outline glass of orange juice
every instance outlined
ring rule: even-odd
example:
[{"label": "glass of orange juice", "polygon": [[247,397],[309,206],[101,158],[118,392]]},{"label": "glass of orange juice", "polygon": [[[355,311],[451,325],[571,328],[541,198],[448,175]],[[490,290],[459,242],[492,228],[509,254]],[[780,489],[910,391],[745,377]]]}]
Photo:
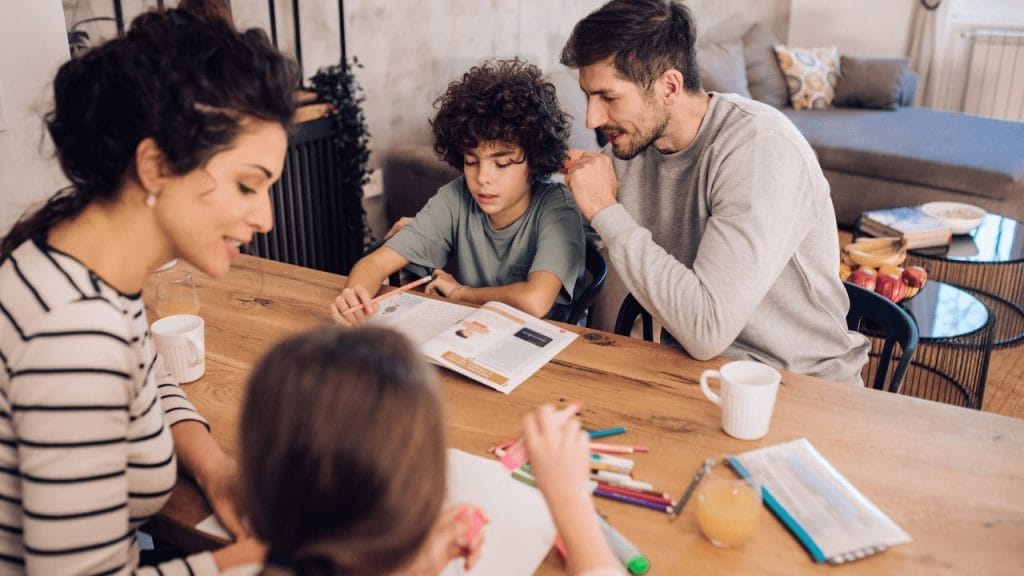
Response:
[{"label": "glass of orange juice", "polygon": [[696,517],[699,528],[713,545],[724,548],[733,548],[742,546],[756,527],[761,515],[762,502],[761,489],[758,483],[751,479],[740,478],[721,461],[717,461],[706,471],[696,496],[697,502]]},{"label": "glass of orange juice", "polygon": [[154,307],[155,314],[159,318],[177,314],[198,314],[200,306],[194,282],[189,271],[172,268],[156,274],[156,295]]}]

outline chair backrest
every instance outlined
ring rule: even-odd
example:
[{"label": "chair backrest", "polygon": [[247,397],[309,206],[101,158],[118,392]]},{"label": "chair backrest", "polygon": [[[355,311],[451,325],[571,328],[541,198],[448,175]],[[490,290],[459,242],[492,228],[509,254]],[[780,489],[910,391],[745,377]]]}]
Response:
[{"label": "chair backrest", "polygon": [[619,309],[615,324],[614,332],[619,335],[630,336],[634,325],[638,317],[642,319],[642,329],[643,339],[649,341],[654,341],[653,328],[653,319],[650,313],[646,311],[630,292],[624,299]]},{"label": "chair backrest", "polygon": [[566,322],[577,326],[585,318],[585,326],[590,327],[592,324],[594,303],[606,280],[608,268],[605,260],[596,246],[591,242],[587,240],[585,254],[585,278],[586,286],[571,305],[570,313]]},{"label": "chair backrest", "polygon": [[[879,356],[879,361],[872,384],[875,389],[885,390],[896,393],[900,391],[902,381],[918,344],[919,333],[916,323],[906,311],[883,296],[848,282],[844,282],[850,301],[850,308],[847,318],[848,328],[872,336],[884,336],[884,344]],[[885,380],[888,373],[896,342],[900,344],[901,356],[887,387]]]}]

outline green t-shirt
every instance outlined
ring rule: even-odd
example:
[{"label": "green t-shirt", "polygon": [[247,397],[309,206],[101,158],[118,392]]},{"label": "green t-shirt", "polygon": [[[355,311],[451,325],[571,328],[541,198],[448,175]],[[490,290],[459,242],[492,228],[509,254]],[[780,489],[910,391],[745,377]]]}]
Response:
[{"label": "green t-shirt", "polygon": [[429,268],[448,268],[462,284],[472,287],[499,286],[525,281],[531,272],[544,271],[557,275],[563,287],[555,304],[570,304],[582,279],[585,259],[585,242],[582,217],[572,201],[571,194],[565,186],[549,181],[533,185],[528,210],[511,225],[501,230],[494,229],[487,216],[472,199],[463,177],[459,177],[438,190],[411,222],[385,244],[411,263]]}]

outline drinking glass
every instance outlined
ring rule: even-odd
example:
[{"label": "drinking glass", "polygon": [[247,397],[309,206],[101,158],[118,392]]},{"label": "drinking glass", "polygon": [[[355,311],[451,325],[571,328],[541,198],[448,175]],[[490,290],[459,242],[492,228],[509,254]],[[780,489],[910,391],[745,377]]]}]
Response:
[{"label": "drinking glass", "polygon": [[733,548],[742,546],[756,527],[760,519],[762,506],[761,487],[756,481],[738,477],[722,460],[718,460],[707,470],[698,489],[696,517],[699,528],[713,545],[723,548]]},{"label": "drinking glass", "polygon": [[158,319],[177,314],[191,314],[195,315],[199,314],[200,305],[192,275],[187,271],[172,268],[156,274],[156,294],[154,310]]}]

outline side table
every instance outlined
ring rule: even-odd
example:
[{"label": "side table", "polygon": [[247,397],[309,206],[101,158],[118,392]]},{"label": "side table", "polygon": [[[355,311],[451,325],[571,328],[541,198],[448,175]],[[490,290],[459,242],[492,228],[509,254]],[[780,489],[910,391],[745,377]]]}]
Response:
[{"label": "side table", "polygon": [[[907,395],[981,410],[993,340],[995,321],[985,304],[968,291],[942,282],[930,280],[912,300],[901,304],[914,319],[919,329],[919,346],[904,377],[899,393]],[[863,377],[866,382],[872,382],[877,368],[877,357],[885,340],[869,329],[863,329],[871,342],[871,355]]]},{"label": "side table", "polygon": [[997,318],[994,347],[1006,347],[1024,343],[1024,224],[1012,218],[990,213],[986,215],[981,225],[968,235],[955,236],[949,247],[920,249],[909,252],[905,265],[920,265],[929,271],[929,278],[957,285],[968,289],[983,301]]}]

